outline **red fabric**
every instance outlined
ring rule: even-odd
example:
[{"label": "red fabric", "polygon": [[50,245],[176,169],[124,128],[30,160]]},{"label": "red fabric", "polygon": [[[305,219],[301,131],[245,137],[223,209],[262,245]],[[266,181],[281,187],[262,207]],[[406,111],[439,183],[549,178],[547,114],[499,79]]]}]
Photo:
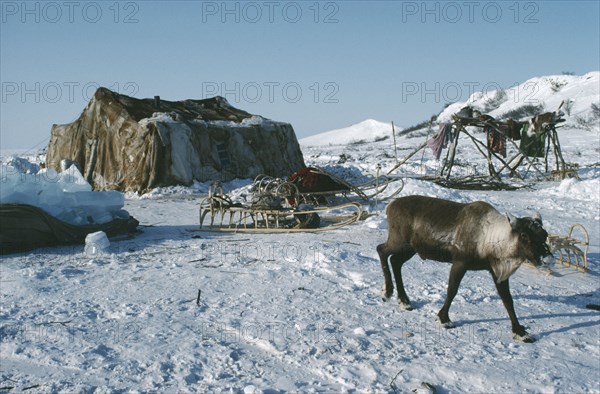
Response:
[{"label": "red fabric", "polygon": [[334,179],[314,168],[308,167],[300,170],[288,177],[288,181],[295,184],[298,188],[300,192],[322,192],[333,191],[348,190],[348,187],[335,181]]},{"label": "red fabric", "polygon": [[[296,185],[300,193],[336,192],[339,191],[350,190],[347,186],[339,183],[326,174],[315,168],[309,167],[300,170],[288,177],[288,181]],[[316,204],[327,204],[327,199],[322,195],[314,198]],[[297,204],[295,198],[288,198],[288,203],[293,206]]]}]

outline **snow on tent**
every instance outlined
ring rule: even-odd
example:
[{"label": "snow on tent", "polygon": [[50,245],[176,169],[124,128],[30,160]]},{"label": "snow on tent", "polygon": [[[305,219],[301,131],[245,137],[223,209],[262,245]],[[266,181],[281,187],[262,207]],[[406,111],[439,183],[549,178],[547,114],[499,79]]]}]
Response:
[{"label": "snow on tent", "polygon": [[53,125],[48,149],[47,162],[49,167],[56,168],[62,160],[71,160],[77,163],[87,181],[97,190],[114,190],[144,192],[155,187],[180,184],[189,185],[196,181],[222,180],[227,181],[237,178],[252,178],[260,174],[275,176],[284,176],[304,167],[303,156],[292,126],[287,123],[272,121],[232,107],[223,97],[217,97],[201,100],[188,100],[173,102],[162,100],[157,96],[153,99],[138,99],[115,93],[105,88],[99,88],[79,118],[72,123],[64,125]]}]

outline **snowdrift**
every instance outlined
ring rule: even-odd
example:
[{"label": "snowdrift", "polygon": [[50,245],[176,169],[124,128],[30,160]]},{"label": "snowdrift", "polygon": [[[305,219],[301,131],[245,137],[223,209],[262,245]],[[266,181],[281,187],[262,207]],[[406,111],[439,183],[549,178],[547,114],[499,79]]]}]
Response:
[{"label": "snowdrift", "polygon": [[124,210],[124,195],[116,191],[94,192],[74,164],[60,174],[52,169],[42,169],[36,173],[23,173],[13,166],[3,165],[0,169],[0,180],[2,184],[0,191],[0,254],[29,250],[33,248],[63,244],[82,243],[88,233],[103,231],[109,236],[134,232],[139,223]]}]

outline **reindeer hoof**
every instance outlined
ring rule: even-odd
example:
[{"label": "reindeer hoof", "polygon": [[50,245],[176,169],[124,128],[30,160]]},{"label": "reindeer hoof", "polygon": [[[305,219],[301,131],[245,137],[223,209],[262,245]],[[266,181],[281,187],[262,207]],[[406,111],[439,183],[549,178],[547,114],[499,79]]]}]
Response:
[{"label": "reindeer hoof", "polygon": [[385,287],[383,290],[382,288],[381,295],[382,301],[384,302],[388,301],[392,294],[392,291],[386,291]]},{"label": "reindeer hoof", "polygon": [[410,311],[414,309],[410,302],[404,302],[400,300],[399,299],[398,303],[401,309],[403,310]]},{"label": "reindeer hoof", "polygon": [[520,334],[513,334],[513,339],[517,341],[520,341],[526,343],[533,343],[536,341],[535,337],[530,334],[525,332],[526,333]]},{"label": "reindeer hoof", "polygon": [[446,319],[442,320],[442,319],[438,317],[438,320],[441,326],[446,329],[451,329],[456,327],[455,323],[448,319]]},{"label": "reindeer hoof", "polygon": [[517,341],[520,341],[526,343],[532,343],[536,341],[535,337],[530,334],[527,332],[525,327],[521,325],[519,325],[513,328],[513,339]]}]

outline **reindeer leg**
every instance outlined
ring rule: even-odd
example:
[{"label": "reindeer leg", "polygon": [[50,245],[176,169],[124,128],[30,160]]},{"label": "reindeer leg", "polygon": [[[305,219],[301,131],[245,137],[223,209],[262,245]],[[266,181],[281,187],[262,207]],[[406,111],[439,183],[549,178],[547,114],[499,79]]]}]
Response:
[{"label": "reindeer leg", "polygon": [[379,255],[382,269],[384,277],[384,287],[381,294],[382,300],[385,302],[390,298],[393,293],[393,286],[391,274],[388,263],[388,261],[390,254],[387,249],[387,243],[377,245],[377,251]]},{"label": "reindeer leg", "polygon": [[392,255],[390,260],[395,280],[398,297],[398,302],[402,309],[408,310],[412,310],[413,308],[407,295],[404,288],[402,276],[401,271],[403,264],[411,258],[416,253],[413,251],[404,251]]},{"label": "reindeer leg", "polygon": [[509,317],[511,321],[513,335],[514,339],[529,343],[535,342],[535,338],[526,331],[524,326],[520,325],[517,318],[514,308],[513,300],[510,292],[509,283],[508,279],[500,283],[497,283],[497,277],[492,273],[493,278],[498,292],[503,303],[508,313]]},{"label": "reindeer leg", "polygon": [[447,292],[447,296],[444,304],[438,314],[439,319],[441,324],[446,328],[455,328],[449,317],[449,309],[451,304],[457,293],[460,283],[464,276],[467,270],[466,268],[466,264],[462,262],[453,262],[450,272],[448,285]]}]

